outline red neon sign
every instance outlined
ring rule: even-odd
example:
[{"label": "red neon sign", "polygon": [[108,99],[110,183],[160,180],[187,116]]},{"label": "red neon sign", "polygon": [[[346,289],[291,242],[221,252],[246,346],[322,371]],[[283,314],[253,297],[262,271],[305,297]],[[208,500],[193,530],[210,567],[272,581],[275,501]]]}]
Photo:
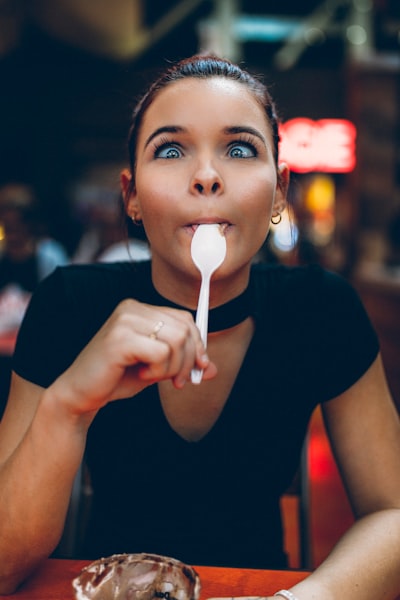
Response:
[{"label": "red neon sign", "polygon": [[323,119],[315,121],[307,118],[294,118],[282,124],[279,131],[281,139],[280,146],[280,157],[282,161],[287,163],[292,171],[301,173],[310,172],[320,172],[339,173],[350,172],[355,168],[356,162],[355,148],[356,128],[350,121],[342,119]]}]

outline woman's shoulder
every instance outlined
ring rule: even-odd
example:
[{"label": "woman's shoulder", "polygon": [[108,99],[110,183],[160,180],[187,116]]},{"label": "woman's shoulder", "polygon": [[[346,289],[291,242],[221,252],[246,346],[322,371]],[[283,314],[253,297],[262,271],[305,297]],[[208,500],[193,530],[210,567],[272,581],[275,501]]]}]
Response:
[{"label": "woman's shoulder", "polygon": [[361,301],[351,282],[341,275],[317,265],[293,266],[260,264],[252,267],[251,280],[252,297],[257,312],[265,312],[266,308],[271,311],[279,311],[287,316],[293,315],[293,318],[297,319],[301,316],[312,315],[312,318],[334,315],[338,318],[342,315],[347,315],[364,311]]},{"label": "woman's shoulder", "polygon": [[87,314],[90,320],[98,315],[100,319],[109,314],[119,302],[127,298],[135,297],[139,299],[141,293],[148,287],[147,283],[150,279],[150,264],[144,263],[120,262],[116,263],[102,263],[72,264],[58,267],[40,283],[33,296],[31,303],[32,307],[30,313],[37,306],[39,311],[53,311],[66,310],[72,313],[81,314]]},{"label": "woman's shoulder", "polygon": [[296,285],[307,281],[310,283],[319,283],[323,282],[325,278],[343,279],[341,275],[328,270],[320,265],[314,263],[305,265],[296,265],[274,264],[260,262],[252,265],[251,272],[251,277],[277,284],[286,285]]},{"label": "woman's shoulder", "polygon": [[[47,385],[70,364],[76,355],[88,342],[98,330],[122,299],[134,296],[134,288],[141,288],[140,281],[145,281],[146,275],[145,266],[127,263],[87,264],[75,264],[59,267],[40,283],[33,296],[27,310],[19,334],[14,359],[14,369],[22,376],[41,385]],[[43,371],[39,371],[38,363],[44,364]],[[34,362],[31,355],[35,356]]]},{"label": "woman's shoulder", "polygon": [[114,262],[73,263],[61,266],[57,268],[58,273],[63,277],[73,280],[90,277],[92,279],[101,281],[110,278],[116,279],[130,275],[136,274],[140,275],[148,271],[150,262],[146,261],[135,262],[131,261],[116,261]]},{"label": "woman's shoulder", "polygon": [[337,273],[327,270],[319,265],[315,264],[295,266],[279,265],[270,265],[266,263],[257,263],[252,266],[251,275],[251,282],[254,290],[263,290],[271,294],[286,296],[291,293],[306,297],[314,297],[315,292],[321,293],[325,290],[330,292],[335,289],[351,287],[350,283]]},{"label": "woman's shoulder", "polygon": [[59,267],[48,278],[49,281],[53,280],[54,284],[62,285],[67,292],[83,295],[87,293],[91,294],[99,289],[104,291],[113,290],[118,293],[129,293],[130,296],[135,286],[140,287],[150,276],[150,264],[146,261],[142,261],[137,263],[126,261],[123,262],[72,264]]}]

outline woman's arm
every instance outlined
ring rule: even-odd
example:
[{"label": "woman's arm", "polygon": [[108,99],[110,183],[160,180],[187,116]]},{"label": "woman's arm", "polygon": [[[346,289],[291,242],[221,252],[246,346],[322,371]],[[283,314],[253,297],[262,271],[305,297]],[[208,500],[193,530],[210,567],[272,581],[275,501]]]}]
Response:
[{"label": "woman's arm", "polygon": [[305,580],[292,588],[293,593],[301,600],[321,599],[326,600],[393,600],[400,591],[400,426],[399,417],[387,386],[380,357],[378,357],[362,378],[341,396],[325,404],[323,411],[328,433],[357,521],[342,538],[325,561]]},{"label": "woman's arm", "polygon": [[25,579],[41,560],[49,555],[57,545],[62,534],[74,477],[81,461],[85,442],[82,429],[70,417],[64,418],[61,411],[51,400],[51,394],[13,374],[9,399],[0,427],[0,593],[11,593]]},{"label": "woman's arm", "polygon": [[[110,401],[133,396],[148,385],[163,379],[171,379],[179,389],[188,378],[194,365],[204,369],[204,379],[214,377],[216,370],[206,357],[199,333],[190,314],[172,309],[161,309],[130,300],[122,302],[68,369],[45,390],[13,374],[9,400],[0,428],[0,594],[11,593],[25,579],[41,560],[52,552],[61,537],[74,477],[81,462],[85,446],[87,431],[98,410]],[[163,324],[156,337],[150,335],[161,320]]]}]

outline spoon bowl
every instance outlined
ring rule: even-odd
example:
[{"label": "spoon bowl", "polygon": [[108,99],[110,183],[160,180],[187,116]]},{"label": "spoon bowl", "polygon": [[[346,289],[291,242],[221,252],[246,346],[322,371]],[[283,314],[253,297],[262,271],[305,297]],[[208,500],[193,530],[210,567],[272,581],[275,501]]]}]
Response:
[{"label": "spoon bowl", "polygon": [[[215,223],[211,224],[203,224],[198,226],[193,236],[191,244],[191,256],[194,263],[201,274],[201,285],[196,316],[196,324],[199,329],[204,346],[207,347],[209,299],[210,281],[212,275],[225,259],[226,253],[226,239],[222,230],[219,224]],[[198,369],[193,369],[191,375],[191,382],[198,385],[202,379],[202,370]]]}]

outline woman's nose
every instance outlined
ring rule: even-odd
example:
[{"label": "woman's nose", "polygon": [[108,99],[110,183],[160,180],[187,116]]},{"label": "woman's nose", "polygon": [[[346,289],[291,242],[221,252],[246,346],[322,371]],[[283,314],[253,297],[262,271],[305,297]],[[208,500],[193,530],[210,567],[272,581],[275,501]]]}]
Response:
[{"label": "woman's nose", "polygon": [[191,192],[195,194],[204,196],[211,195],[218,195],[223,191],[224,187],[223,181],[220,174],[210,162],[199,167],[193,175],[191,183]]}]

